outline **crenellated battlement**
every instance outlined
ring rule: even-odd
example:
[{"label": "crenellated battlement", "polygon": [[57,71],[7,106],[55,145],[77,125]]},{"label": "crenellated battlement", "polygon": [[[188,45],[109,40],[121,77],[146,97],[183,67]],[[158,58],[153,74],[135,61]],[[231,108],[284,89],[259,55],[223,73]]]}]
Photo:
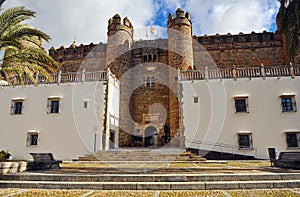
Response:
[{"label": "crenellated battlement", "polygon": [[168,28],[172,28],[177,26],[181,26],[183,25],[190,26],[191,28],[192,24],[192,23],[190,15],[187,11],[186,13],[180,8],[178,8],[176,12],[176,15],[174,19],[174,15],[171,13],[169,14],[168,19]]},{"label": "crenellated battlement", "polygon": [[78,60],[83,59],[97,46],[97,51],[101,51],[105,52],[106,51],[106,47],[107,45],[102,43],[95,45],[97,44],[90,43],[89,45],[85,45],[81,44],[78,46],[77,47],[75,42],[74,42],[67,48],[66,48],[63,46],[59,47],[61,48],[56,49],[53,47],[52,46],[49,50],[49,54],[54,60],[58,61],[62,61],[80,59]]},{"label": "crenellated battlement", "polygon": [[132,24],[128,18],[129,17],[125,17],[122,22],[122,19],[119,14],[116,14],[116,15],[109,19],[108,22],[108,30],[107,35],[110,36],[114,34],[118,31],[124,31],[128,33],[132,38],[133,36],[133,28]]},{"label": "crenellated battlement", "polygon": [[276,33],[264,31],[263,33],[258,33],[252,32],[249,34],[245,34],[241,32],[238,34],[233,35],[229,33],[225,35],[221,35],[219,34],[208,36],[209,35],[199,36],[193,36],[194,39],[198,40],[200,44],[206,45],[215,44],[235,43],[242,43],[261,42],[271,42],[282,41],[281,35],[278,33]]}]

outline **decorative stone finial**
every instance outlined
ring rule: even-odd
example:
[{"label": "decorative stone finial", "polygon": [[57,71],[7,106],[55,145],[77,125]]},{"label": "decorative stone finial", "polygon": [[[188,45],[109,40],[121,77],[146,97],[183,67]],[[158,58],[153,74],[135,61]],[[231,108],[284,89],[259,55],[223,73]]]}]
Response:
[{"label": "decorative stone finial", "polygon": [[70,47],[71,48],[76,48],[76,41],[74,40]]}]

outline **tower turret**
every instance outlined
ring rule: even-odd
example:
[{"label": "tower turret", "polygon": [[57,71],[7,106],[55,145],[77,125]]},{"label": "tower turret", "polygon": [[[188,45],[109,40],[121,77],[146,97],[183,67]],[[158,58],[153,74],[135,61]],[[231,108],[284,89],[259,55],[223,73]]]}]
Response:
[{"label": "tower turret", "polygon": [[109,19],[108,24],[108,28],[107,37],[108,35],[107,47],[106,66],[110,66],[108,65],[117,57],[127,51],[130,50],[133,40],[133,27],[129,19],[126,17],[122,20],[121,18],[117,13],[114,17]]},{"label": "tower turret", "polygon": [[175,19],[171,12],[168,18],[168,39],[169,65],[174,69],[170,69],[169,74],[169,89],[170,87],[169,96],[169,120],[170,124],[169,127],[171,136],[174,142],[173,142],[175,146],[179,146],[183,149],[185,145],[184,130],[182,123],[181,110],[180,104],[181,90],[178,83],[178,74],[177,69],[184,70],[193,70],[193,57],[192,34],[192,24],[189,13],[185,13],[182,9],[178,8],[176,12]]},{"label": "tower turret", "polygon": [[192,34],[192,24],[191,20],[190,15],[187,11],[186,14],[181,8],[177,8],[175,19],[172,13],[169,14],[168,21],[168,34],[169,56],[169,64],[174,67],[183,70],[193,69],[193,57]]}]

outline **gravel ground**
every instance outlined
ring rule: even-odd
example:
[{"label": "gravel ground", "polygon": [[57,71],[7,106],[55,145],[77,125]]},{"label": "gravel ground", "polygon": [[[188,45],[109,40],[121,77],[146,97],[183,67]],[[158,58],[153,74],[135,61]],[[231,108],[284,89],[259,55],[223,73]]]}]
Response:
[{"label": "gravel ground", "polygon": [[203,197],[251,197],[300,197],[299,189],[285,189],[263,190],[241,190],[219,191],[158,191],[105,191],[83,190],[42,190],[32,189],[28,190],[20,189],[0,189],[0,196],[3,197],[13,196],[16,197]]}]

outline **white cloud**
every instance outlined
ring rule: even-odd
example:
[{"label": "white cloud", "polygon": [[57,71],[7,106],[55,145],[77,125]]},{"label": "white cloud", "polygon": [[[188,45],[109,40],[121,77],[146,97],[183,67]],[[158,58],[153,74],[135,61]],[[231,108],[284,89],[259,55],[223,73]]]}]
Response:
[{"label": "white cloud", "polygon": [[245,33],[249,33],[252,31],[261,32],[264,30],[270,30],[272,22],[274,25],[274,17],[277,12],[279,4],[277,0],[264,0],[266,1],[259,0],[212,0],[208,1],[204,0],[189,0],[186,4],[186,8],[191,14],[193,18],[194,26],[194,34],[214,34],[216,33],[225,34],[229,32],[234,33],[244,32]]},{"label": "white cloud", "polygon": [[118,13],[123,18],[127,15],[136,29],[142,27],[154,17],[154,7],[151,0],[109,0],[111,1],[87,0],[84,1],[80,0],[54,0],[48,1],[34,0],[30,1],[14,0],[9,0],[3,6],[8,7],[19,5],[24,5],[29,9],[37,11],[36,19],[29,22],[31,25],[40,29],[48,34],[52,37],[52,41],[44,46],[49,49],[51,46],[58,47],[62,45],[67,46],[71,45],[75,36],[77,44],[80,43],[88,44],[91,42],[95,43],[106,42],[107,37],[106,35],[108,19]]},{"label": "white cloud", "polygon": [[[278,0],[112,0],[108,1],[100,0],[47,0],[33,0],[29,1],[19,0],[8,0],[3,7],[9,7],[19,5],[24,5],[28,8],[37,12],[37,17],[29,23],[49,34],[52,38],[51,42],[45,45],[45,48],[49,48],[53,45],[56,49],[62,45],[66,47],[70,46],[76,36],[77,44],[83,43],[86,44],[92,43],[106,42],[107,20],[118,12],[123,19],[127,15],[134,26],[136,33],[135,39],[146,38],[145,26],[149,25],[153,25],[157,31],[156,37],[166,36],[166,27],[161,27],[155,26],[158,20],[161,25],[166,26],[167,16],[170,11],[174,13],[179,6],[191,13],[193,21],[193,33],[197,35],[204,34],[216,34],[214,33],[226,34],[227,32],[236,33],[242,32],[247,33],[253,31],[260,32],[266,29],[269,30],[278,9]],[[158,12],[160,16],[156,16]]]}]

